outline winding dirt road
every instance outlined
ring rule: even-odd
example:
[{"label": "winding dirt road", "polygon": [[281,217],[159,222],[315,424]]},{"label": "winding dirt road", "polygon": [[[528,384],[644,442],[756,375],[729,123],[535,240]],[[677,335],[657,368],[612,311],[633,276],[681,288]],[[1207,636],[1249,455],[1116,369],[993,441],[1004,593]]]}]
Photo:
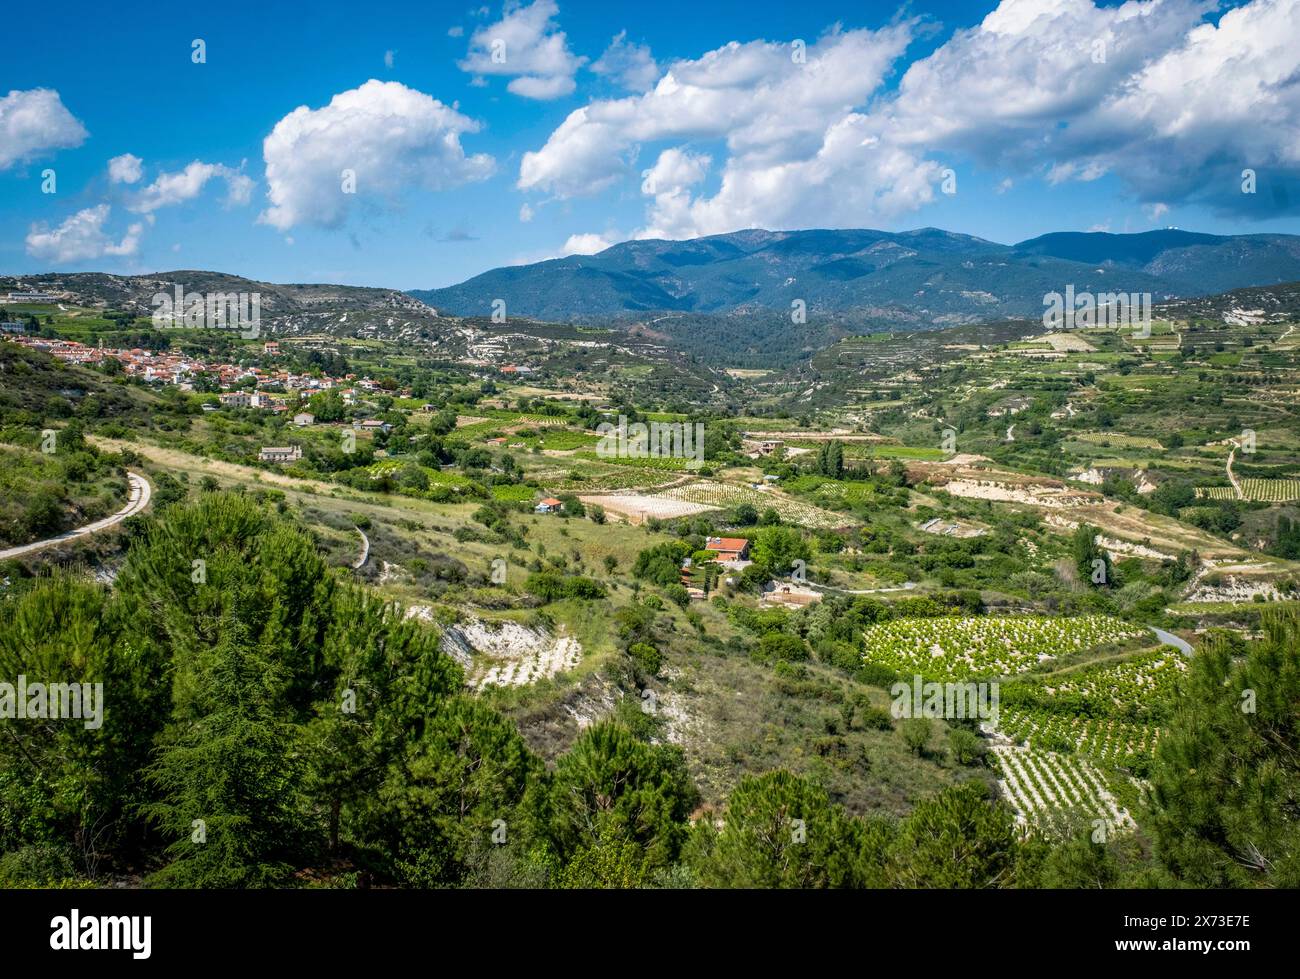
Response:
[{"label": "winding dirt road", "polygon": [[1235,457],[1235,453],[1238,443],[1234,440],[1232,440],[1233,447],[1230,451],[1226,465],[1226,473],[1234,491],[1235,495],[1238,500],[1244,499],[1244,492],[1234,473],[1232,468]]},{"label": "winding dirt road", "polygon": [[362,549],[358,557],[350,566],[354,569],[359,569],[365,566],[368,560],[370,551],[370,542],[368,537],[360,527],[354,525],[354,528],[361,537],[362,545]]},{"label": "winding dirt road", "polygon": [[130,486],[130,491],[127,504],[123,509],[110,516],[48,539],[0,551],[0,560],[19,557],[45,548],[99,532],[117,525],[130,516],[142,511],[150,502],[152,491],[150,483],[141,475],[128,471],[127,475]]}]

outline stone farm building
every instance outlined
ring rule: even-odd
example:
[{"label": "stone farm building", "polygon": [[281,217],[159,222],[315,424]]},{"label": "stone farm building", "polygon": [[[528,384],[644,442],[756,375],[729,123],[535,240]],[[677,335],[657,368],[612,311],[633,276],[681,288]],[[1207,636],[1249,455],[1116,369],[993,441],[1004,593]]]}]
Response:
[{"label": "stone farm building", "polygon": [[264,462],[281,463],[297,461],[302,457],[301,447],[296,445],[287,447],[263,447],[259,453],[259,460]]}]

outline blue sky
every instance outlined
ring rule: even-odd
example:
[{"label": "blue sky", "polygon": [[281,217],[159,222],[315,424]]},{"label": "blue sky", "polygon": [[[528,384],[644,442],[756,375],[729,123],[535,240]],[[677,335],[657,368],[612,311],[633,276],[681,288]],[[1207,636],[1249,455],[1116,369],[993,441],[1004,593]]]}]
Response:
[{"label": "blue sky", "polygon": [[[408,288],[448,286],[494,266],[589,251],[628,237],[687,237],[748,227],[940,227],[1009,243],[1054,230],[1140,231],[1169,226],[1222,233],[1300,232],[1300,103],[1297,0],[1255,0],[1218,9],[1198,0],[1096,5],[1090,0],[916,3],[900,12],[891,4],[660,1],[654,5],[538,0],[477,8],[437,3],[293,4],[272,2],[171,5],[120,3],[61,10],[27,5],[7,14],[12,36],[41,41],[6,45],[0,110],[0,272],[99,270],[128,273],[204,267],[271,281],[323,281]],[[193,40],[205,42],[205,63],[192,61]],[[355,174],[355,193],[344,193],[343,170]],[[1246,169],[1254,171],[1254,193],[1243,192]]]}]

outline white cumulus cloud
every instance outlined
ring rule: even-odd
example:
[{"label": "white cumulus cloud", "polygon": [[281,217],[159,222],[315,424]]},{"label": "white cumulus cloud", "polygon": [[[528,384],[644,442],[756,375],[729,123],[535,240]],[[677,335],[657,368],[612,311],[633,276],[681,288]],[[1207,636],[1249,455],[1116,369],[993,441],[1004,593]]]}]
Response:
[{"label": "white cumulus cloud", "polygon": [[[269,205],[258,220],[283,231],[302,223],[335,229],[345,221],[353,198],[394,199],[413,187],[437,192],[491,175],[495,163],[486,153],[467,156],[460,143],[461,134],[478,132],[480,124],[430,96],[396,82],[371,80],[357,88],[335,95],[327,106],[317,109],[301,106],[280,120],[263,142]],[[344,193],[344,170],[355,175],[355,193]]]},{"label": "white cumulus cloud", "polygon": [[139,181],[143,175],[142,159],[130,153],[125,153],[109,160],[108,169],[110,182],[117,183],[133,184]]},{"label": "white cumulus cloud", "polygon": [[[1000,192],[1034,177],[1049,186],[1111,178],[1144,204],[1201,201],[1222,209],[1248,209],[1261,200],[1291,212],[1300,209],[1300,70],[1294,43],[1300,32],[1298,0],[1250,0],[1221,13],[1215,0],[1131,0],[1102,7],[1092,0],[1004,0],[978,24],[958,31],[907,69],[892,92],[882,84],[902,63],[919,21],[903,19],[880,31],[833,29],[809,46],[802,65],[785,42],[732,42],[695,58],[671,62],[641,94],[592,101],[571,113],[538,149],[523,154],[516,187],[562,199],[599,192],[636,175],[639,154],[720,142],[726,153],[713,153],[718,182],[647,193],[645,235],[684,237],[752,227],[863,226],[890,221],[933,201],[945,167],[971,165],[991,172]],[[1274,182],[1270,194],[1240,194],[1241,171],[1250,167]]]},{"label": "white cumulus cloud", "polygon": [[130,256],[136,254],[144,225],[138,222],[131,224],[122,238],[116,241],[103,229],[112,211],[107,203],[95,207],[83,209],[65,220],[52,230],[44,223],[32,224],[25,241],[27,253],[33,257],[58,264],[109,257]]},{"label": "white cumulus cloud", "polygon": [[[878,91],[887,73],[911,40],[914,23],[905,21],[882,30],[831,31],[801,52],[787,42],[731,42],[696,59],[672,62],[652,89],[640,95],[592,102],[570,114],[540,150],[523,155],[517,186],[565,198],[598,191],[625,177],[640,146],[653,141],[723,140],[728,151],[714,196],[691,196],[684,181],[651,194],[646,235],[684,237],[750,226],[807,226],[824,222],[827,214],[848,225],[877,220],[899,208],[911,208],[931,199],[935,167],[894,146],[882,145],[869,118],[851,111]],[[691,154],[679,143],[676,155],[660,155],[655,170],[692,161],[691,183],[697,183],[707,158]]]},{"label": "white cumulus cloud", "polygon": [[226,203],[230,205],[247,204],[254,184],[253,180],[239,170],[219,164],[212,164],[196,160],[187,165],[183,170],[172,173],[162,173],[148,186],[143,189],[129,206],[132,211],[146,214],[196,198],[211,179],[218,178],[225,180],[227,187]]},{"label": "white cumulus cloud", "polygon": [[562,256],[579,255],[593,255],[610,247],[616,242],[612,239],[597,233],[573,234],[566,241],[562,249]]},{"label": "white cumulus cloud", "polygon": [[610,44],[600,58],[591,65],[591,70],[596,74],[609,77],[630,91],[644,91],[653,86],[660,76],[660,70],[648,46],[628,42],[626,38],[627,32],[623,30],[611,40]]},{"label": "white cumulus cloud", "polygon": [[575,87],[574,75],[587,59],[575,55],[569,50],[566,35],[553,20],[558,14],[558,7],[554,0],[534,0],[533,4],[505,3],[501,20],[478,29],[471,36],[466,57],[458,63],[461,69],[480,78],[489,75],[512,77],[506,88],[514,94],[538,100],[548,100],[571,94]]},{"label": "white cumulus cloud", "polygon": [[1143,202],[1202,199],[1223,206],[1246,206],[1238,189],[1241,168],[1254,165],[1295,181],[1300,172],[1300,89],[1294,39],[1300,35],[1300,5],[1293,0],[1255,0],[1224,12],[1216,25],[1205,20],[1219,5],[1213,0],[1129,0],[1116,6],[1099,6],[1091,0],[1005,0],[977,26],[957,32],[932,54],[907,68],[895,97],[877,107],[885,137],[916,152],[960,152],[982,166],[1041,176],[1050,184],[1085,182],[1114,174]]},{"label": "white cumulus cloud", "polygon": [[84,126],[63,104],[57,91],[39,88],[24,91],[12,90],[0,100],[0,171],[49,154],[53,150],[77,147],[89,136]]}]

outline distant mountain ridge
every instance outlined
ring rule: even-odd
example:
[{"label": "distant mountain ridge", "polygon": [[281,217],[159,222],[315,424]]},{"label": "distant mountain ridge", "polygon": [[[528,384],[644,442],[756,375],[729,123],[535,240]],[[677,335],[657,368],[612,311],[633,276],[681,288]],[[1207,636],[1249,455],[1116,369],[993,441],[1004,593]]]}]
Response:
[{"label": "distant mountain ridge", "polygon": [[902,232],[864,230],[744,231],[681,241],[641,240],[619,243],[593,256],[573,256],[527,265],[493,269],[456,286],[409,293],[446,314],[474,317],[491,314],[493,300],[504,300],[508,314],[564,322],[668,312],[724,314],[791,309],[791,303],[801,299],[809,310],[861,325],[935,326],[1042,314],[1044,295],[1072,284],[1077,292],[1150,292],[1156,302],[1300,280],[1300,236],[1276,234],[1221,236],[1169,229],[1133,234],[1060,232],[1009,245],[932,228]]}]

